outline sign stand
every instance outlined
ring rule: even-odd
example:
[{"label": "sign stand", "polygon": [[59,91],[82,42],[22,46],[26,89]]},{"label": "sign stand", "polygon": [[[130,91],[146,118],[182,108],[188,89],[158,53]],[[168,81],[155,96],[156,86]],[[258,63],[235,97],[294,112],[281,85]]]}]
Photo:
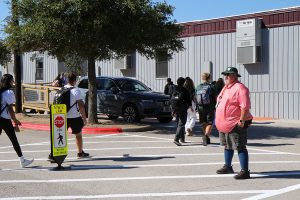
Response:
[{"label": "sign stand", "polygon": [[66,105],[64,104],[54,104],[56,105],[51,105],[50,110],[50,126],[51,136],[50,134],[51,142],[51,156],[53,159],[58,165],[55,169],[56,170],[64,170],[64,168],[62,164],[68,153],[67,134],[67,128]]}]

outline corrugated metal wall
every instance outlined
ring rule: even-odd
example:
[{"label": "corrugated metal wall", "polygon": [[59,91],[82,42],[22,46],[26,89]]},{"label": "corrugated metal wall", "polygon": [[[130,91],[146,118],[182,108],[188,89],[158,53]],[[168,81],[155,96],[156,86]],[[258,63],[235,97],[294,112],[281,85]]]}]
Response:
[{"label": "corrugated metal wall", "polygon": [[[37,53],[38,52],[31,52],[27,53],[24,53],[22,57],[23,71],[22,70],[23,76],[23,83],[38,83],[35,79],[36,69],[36,64],[35,59],[32,58],[36,57],[33,55]],[[57,59],[51,56],[50,56],[46,53],[39,55],[43,56],[44,60],[43,75],[43,80],[38,82],[47,83],[51,82],[54,80],[58,73],[58,63]]]},{"label": "corrugated metal wall", "polygon": [[45,51],[44,56],[44,83],[49,83],[53,81],[55,79],[59,72],[58,71],[58,61],[55,57],[51,56],[49,56]]},{"label": "corrugated metal wall", "polygon": [[[249,89],[251,93],[252,111],[254,116],[261,117],[268,117],[284,119],[291,119],[300,120],[300,80],[300,25],[295,26],[289,26],[262,30],[263,58],[263,62],[258,64],[240,65],[236,65],[236,54],[235,33],[228,33],[193,37],[183,38],[184,42],[185,50],[175,54],[169,62],[169,75],[175,83],[178,76],[189,76],[194,80],[196,85],[200,83],[201,65],[206,61],[211,61],[213,65],[213,80],[217,80],[221,76],[221,72],[228,66],[236,66],[242,76],[240,79]],[[146,58],[138,54],[136,58],[136,78],[140,80],[156,91],[163,91],[166,80],[166,78],[160,79],[155,78],[155,61]],[[116,76],[123,76],[121,70],[114,70],[113,61],[109,62],[97,62],[96,67],[101,65],[101,75]]]}]

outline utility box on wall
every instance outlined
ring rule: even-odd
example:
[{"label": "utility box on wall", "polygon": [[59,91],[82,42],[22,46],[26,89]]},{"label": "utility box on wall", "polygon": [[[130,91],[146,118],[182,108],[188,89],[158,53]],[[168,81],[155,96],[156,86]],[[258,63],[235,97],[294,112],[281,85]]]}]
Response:
[{"label": "utility box on wall", "polygon": [[248,19],[246,20],[237,21],[236,24],[236,38],[237,56],[237,63],[243,64],[247,64],[258,63],[262,61],[261,51],[262,41],[261,34],[262,36],[261,29],[261,20],[259,19]]},{"label": "utility box on wall", "polygon": [[206,72],[211,74],[211,79],[213,76],[213,65],[211,61],[204,61],[201,66],[202,70],[201,68],[201,73],[205,73]]}]

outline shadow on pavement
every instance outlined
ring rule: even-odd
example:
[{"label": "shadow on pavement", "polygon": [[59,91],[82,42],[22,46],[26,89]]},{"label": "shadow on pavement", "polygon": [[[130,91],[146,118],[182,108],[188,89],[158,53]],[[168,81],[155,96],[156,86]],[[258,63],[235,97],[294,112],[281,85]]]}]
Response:
[{"label": "shadow on pavement", "polygon": [[173,156],[167,156],[149,157],[141,157],[135,156],[133,157],[129,155],[127,155],[123,157],[117,157],[119,158],[114,157],[108,158],[91,158],[87,160],[72,160],[65,162],[68,163],[73,163],[85,161],[97,161],[110,160],[118,162],[125,162],[132,161],[130,162],[140,161],[144,161],[159,160],[169,158],[176,158]]},{"label": "shadow on pavement", "polygon": [[257,125],[259,126],[254,125],[256,126],[251,126],[248,131],[248,139],[269,139],[288,138],[300,138],[300,126],[299,128],[291,127],[277,127],[263,126]]},{"label": "shadow on pavement", "polygon": [[293,179],[300,179],[300,170],[296,170],[292,171],[275,171],[261,172],[256,174],[260,175],[264,175],[260,177],[251,177],[251,179],[261,179],[272,178],[276,178]]},{"label": "shadow on pavement", "polygon": [[248,141],[247,146],[265,147],[269,147],[278,146],[283,146],[294,145],[296,144],[286,143],[273,144],[259,143],[250,143],[252,142],[249,143]]},{"label": "shadow on pavement", "polygon": [[47,167],[37,168],[40,169],[48,169],[50,171],[70,171],[87,170],[104,169],[129,169],[138,168],[136,167],[127,167],[120,165],[76,165],[64,166],[63,164],[63,169],[58,169],[55,167]]}]

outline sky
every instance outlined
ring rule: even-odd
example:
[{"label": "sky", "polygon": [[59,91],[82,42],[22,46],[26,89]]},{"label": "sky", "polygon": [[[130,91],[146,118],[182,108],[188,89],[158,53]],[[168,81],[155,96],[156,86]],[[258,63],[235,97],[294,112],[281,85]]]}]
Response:
[{"label": "sky", "polygon": [[[175,7],[175,10],[173,14],[173,18],[178,22],[182,22],[195,21],[209,19],[231,16],[251,13],[271,10],[292,7],[300,6],[300,0],[166,0],[167,3]],[[8,5],[6,4],[7,0],[0,0],[0,24],[3,25],[3,21],[6,17],[10,15]],[[1,26],[0,30],[0,38],[3,37],[3,33],[1,33],[3,26]],[[155,2],[164,1],[162,0],[152,0]]]}]

